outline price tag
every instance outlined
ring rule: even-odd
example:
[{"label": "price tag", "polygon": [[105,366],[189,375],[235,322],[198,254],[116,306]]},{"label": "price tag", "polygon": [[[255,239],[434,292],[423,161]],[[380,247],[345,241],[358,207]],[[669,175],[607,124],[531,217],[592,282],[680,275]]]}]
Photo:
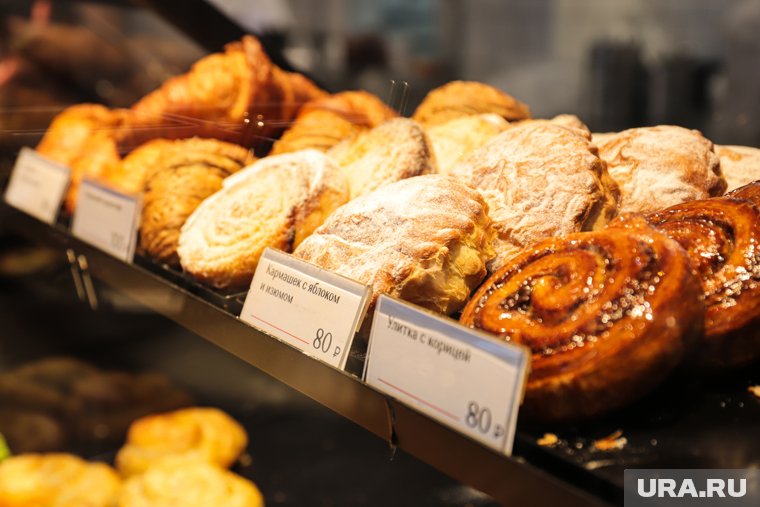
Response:
[{"label": "price tag", "polygon": [[383,392],[404,402],[444,424],[457,430],[500,452],[511,454],[518,411],[521,401],[530,357],[527,349],[499,341],[481,332],[466,328],[451,320],[386,296],[380,296],[374,316],[365,371],[366,382]]},{"label": "price tag", "polygon": [[48,160],[31,149],[24,146],[17,159],[5,195],[5,201],[12,206],[48,224],[53,224],[57,217],[59,209],[70,179],[70,170],[66,167]]},{"label": "price tag", "polygon": [[354,335],[362,323],[370,299],[371,289],[359,283],[300,260],[283,252],[269,248],[264,251],[257,267],[240,316],[241,320],[253,326],[266,331],[307,354],[340,369],[344,368]]},{"label": "price tag", "polygon": [[136,244],[142,204],[142,197],[138,195],[131,195],[122,193],[89,179],[84,179],[80,187],[72,224],[72,233],[80,239],[87,242],[116,257],[129,262],[133,260]]}]

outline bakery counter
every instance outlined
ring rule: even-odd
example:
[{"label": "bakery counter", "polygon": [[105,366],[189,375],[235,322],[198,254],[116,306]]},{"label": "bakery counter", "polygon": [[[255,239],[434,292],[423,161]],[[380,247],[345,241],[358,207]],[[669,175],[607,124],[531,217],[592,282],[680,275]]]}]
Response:
[{"label": "bakery counter", "polygon": [[[529,436],[518,436],[519,449],[512,458],[497,453],[382,394],[364,383],[356,376],[321,363],[267,334],[240,321],[233,312],[235,295],[210,301],[180,279],[159,275],[156,266],[125,263],[71,236],[64,225],[51,227],[2,203],[0,214],[3,226],[8,230],[37,242],[71,251],[84,258],[87,273],[149,308],[197,334],[388,442],[392,452],[396,446],[461,482],[482,491],[503,504],[556,504],[584,506],[618,503],[622,491],[604,480],[560,459],[536,445]],[[233,306],[225,305],[225,299]]]}]

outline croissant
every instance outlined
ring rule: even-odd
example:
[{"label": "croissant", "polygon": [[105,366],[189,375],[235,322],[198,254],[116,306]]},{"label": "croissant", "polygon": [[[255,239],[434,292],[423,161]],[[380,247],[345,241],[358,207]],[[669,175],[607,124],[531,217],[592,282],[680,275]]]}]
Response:
[{"label": "croissant", "polygon": [[187,219],[204,199],[221,189],[223,178],[256,161],[253,155],[245,148],[220,141],[208,139],[193,138],[174,141],[158,140],[148,143],[125,158],[123,165],[132,167],[128,174],[143,171],[145,182],[144,204],[140,228],[140,246],[150,256],[161,262],[178,267],[177,246],[181,229]]},{"label": "croissant", "polygon": [[690,269],[688,258],[678,243],[638,219],[632,218],[604,230],[550,238],[522,251],[487,280],[464,309],[461,320],[464,325],[492,333],[507,341],[528,347],[532,353],[532,363],[523,410],[528,417],[549,421],[585,419],[622,407],[649,391],[678,364],[691,342],[701,331],[704,312],[697,280]]},{"label": "croissant", "polygon": [[305,77],[283,71],[273,64],[255,37],[246,35],[241,41],[228,44],[223,53],[215,53],[196,62],[188,73],[170,79],[160,88],[144,97],[131,108],[127,121],[119,136],[120,147],[127,151],[151,139],[160,138],[176,139],[196,136],[219,139],[244,146],[260,147],[268,144],[271,140],[293,116],[301,103],[325,94]]},{"label": "croissant", "polygon": [[387,106],[376,96],[364,91],[347,91],[310,101],[301,108],[293,124],[273,146],[271,154],[280,154],[309,148],[326,151],[342,140],[358,132],[375,127],[387,119],[397,116],[396,112]]},{"label": "croissant", "polygon": [[749,363],[760,358],[760,243],[760,210],[750,201],[728,198],[715,198],[680,204],[647,216],[647,220],[658,229],[681,244],[687,252],[690,261],[701,282],[706,308],[704,338],[697,351],[696,360],[701,366],[713,369],[737,366]]},{"label": "croissant", "polygon": [[71,171],[71,182],[65,198],[65,208],[70,214],[74,210],[81,181],[85,177],[98,177],[114,169],[121,162],[115,139],[116,131],[125,119],[125,110],[112,110],[96,104],[82,104],[69,107],[55,117],[36,149],[37,152],[54,161],[70,167]]}]

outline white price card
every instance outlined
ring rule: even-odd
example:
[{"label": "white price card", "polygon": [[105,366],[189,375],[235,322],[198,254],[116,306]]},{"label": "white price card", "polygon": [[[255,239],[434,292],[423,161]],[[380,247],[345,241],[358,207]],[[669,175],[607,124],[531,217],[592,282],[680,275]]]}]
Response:
[{"label": "white price card", "polygon": [[72,223],[72,233],[80,239],[118,258],[129,262],[133,260],[137,239],[137,230],[139,226],[142,203],[142,195],[132,195],[123,193],[89,179],[84,179],[81,184]]},{"label": "white price card", "polygon": [[57,217],[59,209],[70,179],[70,169],[45,158],[30,148],[23,147],[17,159],[5,194],[5,201],[12,206],[48,224],[53,224]]},{"label": "white price card", "polygon": [[530,357],[527,349],[500,341],[481,332],[464,327],[454,321],[392,298],[380,295],[374,315],[365,370],[365,381],[379,390],[413,407],[444,424],[500,452],[511,454],[518,411],[522,398]]},{"label": "white price card", "polygon": [[346,363],[353,338],[364,318],[371,295],[371,289],[367,286],[323,269],[275,249],[267,248],[260,259],[240,316],[241,320],[267,332],[307,354],[342,370]]}]

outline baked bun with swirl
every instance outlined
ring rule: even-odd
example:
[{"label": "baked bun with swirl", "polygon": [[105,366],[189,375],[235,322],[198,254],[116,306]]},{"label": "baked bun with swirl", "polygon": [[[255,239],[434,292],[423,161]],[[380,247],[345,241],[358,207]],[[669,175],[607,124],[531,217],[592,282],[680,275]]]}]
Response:
[{"label": "baked bun with swirl", "polygon": [[626,405],[648,392],[678,365],[691,342],[701,331],[704,312],[698,282],[691,271],[685,251],[673,240],[649,226],[641,218],[630,218],[604,230],[550,238],[522,251],[487,280],[464,309],[461,320],[464,325],[492,333],[507,341],[528,347],[532,353],[532,363],[523,410],[526,416],[537,420],[550,421],[587,419]]},{"label": "baked bun with swirl", "polygon": [[687,252],[691,264],[701,283],[706,308],[704,338],[697,349],[696,359],[699,365],[712,369],[739,366],[760,359],[760,211],[751,201],[728,198],[716,198],[684,203],[647,216],[648,222],[679,243]]},{"label": "baked bun with swirl", "polygon": [[332,211],[348,200],[349,192],[347,180],[338,167],[324,154],[315,150],[304,150],[297,152],[267,157],[225,179],[221,190],[204,200],[182,226],[178,243],[177,252],[182,268],[192,276],[203,282],[218,288],[242,289],[250,283],[261,255],[267,246],[289,252],[318,227]]},{"label": "baked bun with swirl", "polygon": [[604,162],[599,158],[596,147],[577,130],[545,122],[528,122],[523,125],[509,128],[463,159],[451,169],[450,174],[479,191],[489,205],[489,212],[498,234],[495,246],[497,256],[488,267],[494,272],[520,250],[548,237],[580,231],[601,229],[613,218],[617,210],[618,188],[607,173]]}]

